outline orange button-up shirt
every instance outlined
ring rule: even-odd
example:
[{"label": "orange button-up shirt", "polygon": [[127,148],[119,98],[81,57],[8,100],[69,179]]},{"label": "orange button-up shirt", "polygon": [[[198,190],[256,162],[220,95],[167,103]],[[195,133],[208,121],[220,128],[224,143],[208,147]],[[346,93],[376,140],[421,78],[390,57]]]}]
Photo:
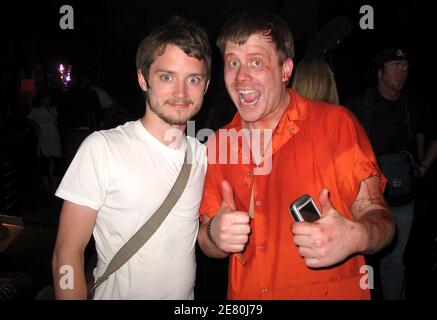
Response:
[{"label": "orange button-up shirt", "polygon": [[[228,180],[233,188],[237,210],[248,212],[251,194],[253,189],[254,217],[251,221],[251,233],[242,258],[237,254],[232,255],[229,268],[228,299],[370,299],[369,289],[361,288],[366,271],[361,274],[359,269],[366,264],[363,256],[355,256],[334,267],[322,269],[311,269],[306,266],[293,241],[290,227],[293,222],[289,212],[289,204],[303,194],[310,194],[320,209],[318,197],[322,188],[327,187],[330,193],[330,199],[335,208],[347,218],[352,219],[351,207],[359,191],[360,182],[372,176],[381,176],[381,189],[385,187],[385,179],[377,167],[375,157],[365,131],[353,115],[345,108],[308,100],[290,90],[290,102],[273,133],[271,159],[264,158],[264,162],[271,161],[271,173],[264,175],[255,175],[256,166],[252,159],[245,161],[241,151],[242,141],[241,137],[235,143],[223,139],[219,141],[219,134],[211,138],[208,146],[209,162],[200,214],[205,214],[211,217],[215,215],[222,201],[220,184],[223,179]],[[242,129],[242,121],[238,113],[224,129]],[[229,161],[232,153],[237,151],[239,161]],[[226,150],[228,163],[218,159]]]}]

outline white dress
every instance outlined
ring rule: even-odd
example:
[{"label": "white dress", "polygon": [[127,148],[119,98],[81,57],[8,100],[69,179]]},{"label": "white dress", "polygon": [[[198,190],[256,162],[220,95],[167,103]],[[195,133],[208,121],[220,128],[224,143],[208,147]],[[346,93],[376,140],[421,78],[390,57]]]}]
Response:
[{"label": "white dress", "polygon": [[43,107],[39,107],[35,108],[32,108],[27,118],[37,123],[40,129],[39,137],[38,150],[38,155],[42,155],[46,157],[62,157],[62,147],[59,132],[57,127],[56,112],[54,108],[50,111]]}]

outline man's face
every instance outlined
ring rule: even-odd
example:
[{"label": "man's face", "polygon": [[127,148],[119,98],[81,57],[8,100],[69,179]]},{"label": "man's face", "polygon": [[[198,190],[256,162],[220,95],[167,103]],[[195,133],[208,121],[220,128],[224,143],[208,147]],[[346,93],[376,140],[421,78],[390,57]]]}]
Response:
[{"label": "man's face", "polygon": [[394,91],[400,92],[402,90],[406,80],[407,79],[409,64],[407,60],[399,60],[395,61],[386,62],[383,69],[379,71],[378,76],[380,83],[390,89]]},{"label": "man's face", "polygon": [[188,120],[198,113],[202,105],[203,97],[208,85],[208,83],[205,77],[206,72],[204,63],[196,58],[188,56],[177,46],[169,44],[162,55],[156,57],[150,68],[149,73],[148,86],[141,72],[138,72],[138,80],[142,89],[147,93],[147,104],[151,111],[157,115],[162,120],[168,124],[173,125],[185,125]]},{"label": "man's face", "polygon": [[248,39],[245,44],[241,45],[229,41],[226,45],[224,56],[224,77],[227,90],[230,96],[237,108],[244,122],[249,123],[261,123],[266,120],[286,103],[286,84],[290,77],[293,66],[292,59],[287,59],[283,65],[279,65],[279,57],[274,45],[270,38],[259,34],[253,34]]}]

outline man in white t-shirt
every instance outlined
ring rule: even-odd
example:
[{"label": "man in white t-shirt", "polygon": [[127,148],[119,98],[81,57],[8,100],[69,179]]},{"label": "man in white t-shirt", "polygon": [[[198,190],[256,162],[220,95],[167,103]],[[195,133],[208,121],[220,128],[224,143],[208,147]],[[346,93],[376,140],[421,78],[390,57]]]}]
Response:
[{"label": "man in white t-shirt", "polygon": [[84,251],[93,233],[98,257],[97,266],[94,270],[94,278],[101,276],[114,255],[151,216],[162,203],[172,187],[183,164],[186,147],[188,142],[193,150],[193,165],[186,189],[163,223],[143,247],[126,263],[96,289],[93,299],[193,299],[196,264],[195,259],[195,246],[198,229],[198,213],[206,170],[205,147],[193,138],[183,136],[187,121],[199,111],[209,83],[211,64],[211,52],[206,32],[194,24],[179,17],[172,17],[166,24],[157,28],[140,43],[136,60],[139,84],[146,97],[146,113],[141,119],[127,123],[114,129],[96,132],[90,135],[82,144],[64,177],[56,195],[64,199],[52,265],[57,299],[86,299],[87,291],[84,270]]}]

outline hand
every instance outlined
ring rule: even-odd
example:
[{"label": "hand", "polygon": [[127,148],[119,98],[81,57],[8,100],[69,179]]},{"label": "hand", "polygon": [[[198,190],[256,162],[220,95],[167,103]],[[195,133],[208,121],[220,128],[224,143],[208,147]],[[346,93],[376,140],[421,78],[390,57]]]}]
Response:
[{"label": "hand", "polygon": [[7,279],[4,279],[0,278],[0,301],[12,300],[15,296],[17,292],[15,287],[11,280]]},{"label": "hand", "polygon": [[304,259],[307,266],[311,268],[318,268],[331,266],[342,261],[355,252],[357,247],[356,241],[360,225],[353,221],[347,219],[338,212],[332,205],[329,199],[328,190],[325,188],[320,191],[319,199],[321,206],[321,218],[315,222],[311,223],[307,222],[297,222],[292,225],[291,229],[295,243],[299,248],[299,253]]},{"label": "hand", "polygon": [[237,253],[243,251],[248,240],[248,237],[250,233],[250,218],[247,212],[236,211],[236,207],[232,188],[228,181],[224,180],[221,185],[223,200],[222,204],[214,218],[214,219],[211,225],[211,236],[216,245],[223,251],[229,253]]},{"label": "hand", "polygon": [[426,174],[428,167],[423,164],[422,164],[417,168],[416,173],[416,178],[422,178]]}]

